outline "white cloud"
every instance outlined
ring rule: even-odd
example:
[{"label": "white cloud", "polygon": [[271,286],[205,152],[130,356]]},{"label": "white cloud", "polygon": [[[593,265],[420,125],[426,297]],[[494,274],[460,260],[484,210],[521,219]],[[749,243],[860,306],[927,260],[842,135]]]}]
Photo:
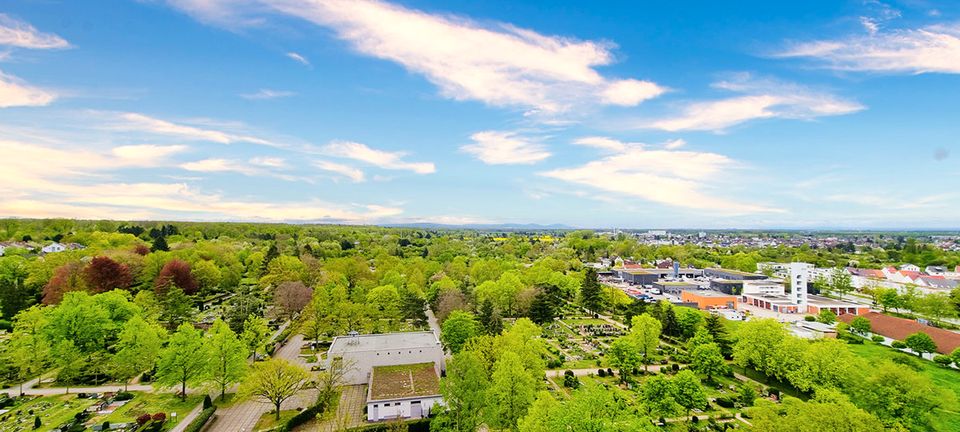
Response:
[{"label": "white cloud", "polygon": [[299,54],[295,52],[289,52],[285,54],[288,58],[289,58],[297,62],[306,66],[310,66],[310,63],[308,59],[300,54]]},{"label": "white cloud", "polygon": [[354,182],[363,182],[365,179],[365,175],[363,171],[359,169],[347,165],[321,160],[316,160],[313,164],[316,168],[338,174],[348,178]]},{"label": "white cloud", "polygon": [[406,152],[392,152],[379,150],[371,148],[361,143],[346,141],[334,141],[320,149],[322,153],[331,156],[356,160],[385,169],[410,171],[420,174],[425,174],[434,173],[436,169],[434,163],[424,162],[408,162],[401,160],[406,156]]},{"label": "white cloud", "polygon": [[[622,196],[630,196],[677,207],[706,210],[727,214],[743,214],[763,212],[779,212],[780,210],[760,205],[722,198],[714,194],[712,186],[720,181],[727,173],[738,165],[734,160],[719,154],[703,152],[660,150],[648,150],[641,144],[620,142],[620,152],[576,167],[556,169],[538,173],[539,175],[593,188]],[[608,144],[603,148],[612,149],[616,146]]]},{"label": "white cloud", "polygon": [[269,168],[282,168],[286,167],[286,162],[283,158],[273,157],[254,157],[249,160],[249,163],[253,165]]},{"label": "white cloud", "polygon": [[49,33],[43,33],[39,31],[30,24],[14,18],[6,14],[0,13],[0,45],[4,45],[32,49],[58,49],[69,48],[70,44],[65,40],[59,36]]},{"label": "white cloud", "polygon": [[273,146],[277,145],[267,140],[253,136],[186,124],[173,122],[152,117],[138,113],[115,113],[115,123],[110,128],[121,130],[129,130],[160,135],[172,136],[189,140],[214,142],[224,144],[230,144],[240,142]]},{"label": "white cloud", "polygon": [[[0,217],[77,217],[93,219],[179,219],[202,220],[301,221],[349,223],[368,223],[401,214],[401,208],[372,204],[337,204],[306,198],[291,202],[228,198],[220,194],[207,193],[182,183],[160,183],[152,182],[128,183],[116,180],[111,173],[116,169],[145,166],[143,158],[129,157],[130,149],[121,147],[117,152],[99,153],[81,148],[60,148],[0,139],[0,154],[17,154],[4,162],[4,173],[10,177],[0,184]],[[196,167],[217,170],[218,162],[207,162]]]},{"label": "white cloud", "polygon": [[519,107],[543,113],[558,113],[583,105],[599,103],[622,105],[634,105],[660,94],[665,90],[652,82],[604,77],[596,68],[614,63],[610,44],[605,42],[581,41],[559,36],[549,36],[507,24],[482,24],[464,17],[428,13],[377,0],[251,0],[236,2],[212,0],[175,0],[172,4],[201,20],[231,26],[234,20],[224,18],[238,14],[262,14],[265,7],[333,29],[338,37],[362,54],[398,63],[410,71],[423,75],[438,87],[445,97],[458,100],[477,100],[493,106]]},{"label": "white cloud", "polygon": [[0,108],[4,108],[20,106],[46,106],[56,99],[57,95],[49,91],[28,85],[16,77],[0,72]]},{"label": "white cloud", "polygon": [[752,120],[770,118],[803,119],[848,114],[865,109],[862,105],[827,93],[813,90],[793,84],[768,80],[758,80],[745,73],[729,81],[722,81],[714,84],[715,88],[744,94],[724,99],[688,103],[679,115],[641,124],[641,128],[651,128],[669,131],[696,130],[721,131],[735,125]]},{"label": "white cloud", "polygon": [[168,145],[164,146],[158,145],[127,145],[113,148],[111,151],[113,155],[122,161],[133,164],[150,166],[162,161],[172,155],[185,151],[189,148],[184,145]]},{"label": "white cloud", "polygon": [[256,92],[248,94],[242,94],[241,97],[251,100],[265,100],[283,98],[290,97],[296,95],[295,92],[279,90],[265,89],[261,89]]},{"label": "white cloud", "polygon": [[187,171],[204,172],[235,172],[247,175],[254,175],[258,172],[251,167],[238,161],[219,158],[212,158],[191,162],[184,163],[179,166]]},{"label": "white cloud", "polygon": [[626,150],[628,144],[608,137],[590,136],[592,137],[585,137],[574,140],[573,143],[577,145],[592,147],[615,152],[620,152]]},{"label": "white cloud", "polygon": [[471,138],[475,143],[462,146],[461,150],[472,155],[486,164],[496,165],[507,164],[533,164],[541,161],[551,156],[542,144],[533,141],[514,132],[494,131],[483,131],[472,134]]},{"label": "white cloud", "polygon": [[832,40],[822,40],[795,44],[776,56],[783,57],[795,57],[816,59],[824,63],[826,67],[839,70],[902,73],[946,73],[955,74],[960,73],[960,24],[941,24],[915,29],[902,29],[884,32],[872,21],[862,23],[867,27],[867,34],[850,36]]},{"label": "white cloud", "polygon": [[670,140],[664,143],[664,148],[668,150],[675,150],[686,146],[687,142],[682,139],[673,139],[675,140]]}]

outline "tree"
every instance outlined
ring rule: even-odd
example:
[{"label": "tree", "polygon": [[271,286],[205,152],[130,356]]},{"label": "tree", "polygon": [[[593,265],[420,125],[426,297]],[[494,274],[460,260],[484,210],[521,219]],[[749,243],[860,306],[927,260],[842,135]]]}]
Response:
[{"label": "tree", "polygon": [[79,375],[83,367],[81,351],[77,348],[71,340],[62,340],[54,347],[53,352],[54,363],[59,369],[56,381],[64,383],[66,387],[66,393],[69,393],[70,385]]},{"label": "tree", "polygon": [[380,318],[393,320],[399,318],[399,313],[401,298],[399,292],[395,286],[391,285],[384,285],[371,289],[367,294],[366,299],[367,303],[372,309],[372,316]]},{"label": "tree", "polygon": [[872,373],[865,379],[856,381],[856,386],[852,389],[853,399],[856,405],[873,414],[888,428],[893,428],[898,425],[914,430],[929,430],[930,415],[947,398],[946,393],[933,384],[928,378],[904,366],[887,361],[876,364]]},{"label": "tree", "polygon": [[453,430],[460,432],[474,432],[481,423],[487,403],[487,390],[489,382],[484,365],[475,352],[464,350],[454,355],[447,366],[446,378],[441,381],[441,390]]},{"label": "tree", "polygon": [[710,334],[713,340],[719,347],[723,356],[729,359],[732,355],[732,344],[722,317],[717,314],[709,314],[706,319],[704,326]]},{"label": "tree", "polygon": [[603,291],[597,277],[596,268],[588,267],[584,275],[584,279],[581,287],[580,296],[581,304],[588,310],[597,313],[602,311],[603,307]]},{"label": "tree", "polygon": [[899,312],[899,308],[903,307],[902,300],[896,289],[890,288],[879,288],[875,290],[876,292],[877,302],[881,307],[885,314],[891,307]]},{"label": "tree", "polygon": [[871,322],[866,318],[862,316],[857,316],[852,320],[850,324],[850,328],[856,332],[861,335],[865,335],[871,331]]},{"label": "tree", "polygon": [[708,381],[712,381],[713,376],[724,374],[726,371],[726,366],[720,349],[718,345],[714,343],[707,343],[694,346],[690,353],[691,366],[696,372],[706,376]]},{"label": "tree", "polygon": [[677,402],[676,397],[677,392],[675,384],[664,375],[656,375],[647,379],[642,386],[642,390],[644,397],[644,402],[649,413],[655,417],[672,417],[682,413],[683,407]]},{"label": "tree", "polygon": [[116,345],[117,351],[112,360],[114,373],[114,377],[124,380],[125,389],[128,381],[138,374],[153,367],[162,348],[164,330],[147,322],[137,314],[126,322],[121,331]]},{"label": "tree", "polygon": [[217,319],[213,324],[206,336],[205,343],[210,355],[208,376],[219,387],[221,401],[225,398],[226,389],[231,385],[240,382],[245,375],[247,368],[246,360],[248,356],[247,348],[224,321]]},{"label": "tree", "polygon": [[837,294],[842,301],[843,296],[853,290],[853,287],[851,281],[851,275],[842,267],[836,267],[831,274],[831,281],[830,285],[831,291]]},{"label": "tree", "polygon": [[884,430],[884,426],[874,416],[852,404],[844,395],[836,391],[820,390],[813,399],[807,402],[788,396],[778,405],[768,401],[749,411],[753,425],[752,430],[759,432],[794,432],[819,431],[870,432]]},{"label": "tree", "polygon": [[206,295],[216,290],[220,285],[223,278],[223,273],[214,261],[201,259],[193,263],[191,270],[192,275],[197,284],[199,290]]},{"label": "tree", "polygon": [[529,316],[532,321],[538,324],[545,324],[553,321],[556,315],[555,300],[545,291],[539,290],[532,301],[529,312]]},{"label": "tree", "polygon": [[295,315],[303,310],[308,305],[312,298],[313,291],[302,282],[298,281],[292,282],[283,282],[275,289],[274,296],[274,304],[281,310],[287,318],[292,320]]},{"label": "tree", "polygon": [[252,353],[256,361],[257,354],[260,349],[264,349],[270,335],[270,331],[264,318],[250,315],[244,323],[244,329],[241,338],[245,345]]},{"label": "tree", "polygon": [[38,306],[33,306],[18,313],[14,318],[12,338],[10,338],[9,353],[11,362],[17,366],[21,392],[22,393],[22,382],[43,371],[50,354],[50,342],[47,336],[46,328],[48,320],[45,310]]},{"label": "tree", "polygon": [[780,342],[786,338],[786,331],[780,323],[772,319],[754,319],[742,323],[738,331],[738,337],[733,349],[734,362],[743,367],[752,367],[764,374],[771,375],[774,369],[771,360],[778,351]]},{"label": "tree", "polygon": [[160,301],[161,309],[160,319],[167,324],[169,328],[175,328],[181,324],[190,320],[193,316],[195,312],[193,300],[178,286],[171,286]]},{"label": "tree", "polygon": [[818,274],[814,277],[813,284],[814,288],[822,295],[829,296],[831,293],[832,288],[829,281],[827,279],[823,274]]},{"label": "tree", "polygon": [[70,340],[75,347],[84,353],[88,353],[104,348],[106,339],[111,332],[114,325],[107,310],[100,305],[94,298],[85,292],[68,292],[58,307],[52,309],[49,314],[49,325],[45,328],[54,345],[64,340]]},{"label": "tree", "polygon": [[164,236],[159,236],[154,238],[152,245],[150,250],[154,252],[161,251],[169,251],[169,247]]},{"label": "tree", "polygon": [[921,357],[926,353],[937,352],[937,346],[933,339],[927,334],[922,332],[918,332],[907,336],[904,340],[904,342],[908,348],[917,353]]},{"label": "tree", "polygon": [[836,322],[837,316],[835,313],[828,309],[821,309],[818,315],[817,321],[824,324],[832,324]]},{"label": "tree", "polygon": [[943,318],[956,316],[957,312],[950,296],[946,293],[934,293],[918,297],[916,304],[917,311],[922,313],[936,323],[940,323]]},{"label": "tree", "polygon": [[480,330],[479,325],[476,321],[474,315],[468,312],[458,311],[454,311],[450,315],[442,324],[440,338],[445,348],[454,354],[459,352],[467,340],[480,334]]},{"label": "tree", "polygon": [[155,282],[155,291],[159,297],[163,298],[168,291],[175,287],[180,288],[185,294],[190,295],[194,294],[197,290],[197,283],[191,271],[190,264],[185,261],[178,259],[173,259],[164,264]]},{"label": "tree", "polygon": [[631,374],[640,367],[641,363],[645,364],[642,352],[636,339],[629,336],[622,336],[613,341],[606,353],[609,359],[610,365],[619,369],[621,376],[621,380],[625,380],[627,375]]},{"label": "tree", "polygon": [[503,329],[503,325],[502,318],[492,303],[489,299],[481,302],[479,313],[479,320],[486,333],[492,335],[497,335],[501,333]]},{"label": "tree", "polygon": [[674,398],[679,405],[686,409],[688,416],[691,409],[701,409],[706,407],[708,402],[703,388],[700,381],[692,371],[686,369],[677,373],[675,377],[671,380],[674,386],[675,392]]},{"label": "tree", "polygon": [[202,335],[192,325],[185,323],[179,326],[176,332],[171,336],[167,346],[161,351],[157,369],[156,382],[162,387],[173,387],[180,384],[181,390],[181,399],[186,400],[186,390],[188,385],[201,384],[208,376],[208,363],[210,359],[209,350]]},{"label": "tree", "polygon": [[413,324],[418,327],[422,327],[427,325],[428,319],[425,312],[427,305],[426,300],[415,292],[408,289],[401,294],[401,314],[403,318],[413,321]]},{"label": "tree", "polygon": [[659,429],[652,425],[649,419],[636,414],[623,396],[616,391],[596,385],[586,385],[573,392],[569,399],[559,401],[552,395],[545,391],[540,393],[526,415],[519,423],[518,428],[520,432],[539,432],[572,431],[583,432],[658,431]]},{"label": "tree", "polygon": [[661,331],[661,323],[650,315],[646,313],[632,318],[631,326],[630,337],[635,340],[636,344],[639,349],[643,359],[645,374],[647,371],[647,365],[650,363],[651,355],[658,348]]},{"label": "tree", "polygon": [[525,415],[528,408],[533,401],[535,394],[535,383],[531,375],[526,372],[519,356],[515,353],[507,351],[501,354],[500,358],[495,363],[490,390],[491,404],[490,409],[491,423],[505,429],[511,429],[515,428],[519,419]]},{"label": "tree", "polygon": [[309,375],[306,370],[285,360],[274,358],[267,361],[254,364],[250,373],[241,383],[238,393],[241,398],[253,397],[272,404],[275,408],[276,421],[280,419],[281,404],[307,386]]},{"label": "tree", "polygon": [[43,289],[43,304],[51,305],[60,303],[65,293],[73,291],[86,291],[86,285],[84,275],[84,264],[79,261],[72,261],[56,268],[52,277]]},{"label": "tree", "polygon": [[105,256],[99,256],[92,259],[88,265],[84,268],[83,273],[84,279],[88,287],[95,293],[100,293],[109,291],[115,289],[123,289],[127,288],[132,284],[133,280],[129,270],[127,266]]}]

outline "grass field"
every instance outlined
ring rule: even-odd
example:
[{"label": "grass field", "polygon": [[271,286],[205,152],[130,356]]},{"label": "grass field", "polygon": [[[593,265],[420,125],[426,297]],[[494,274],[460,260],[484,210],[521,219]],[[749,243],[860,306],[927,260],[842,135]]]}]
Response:
[{"label": "grass field", "polygon": [[[960,392],[960,371],[945,368],[929,361],[916,359],[918,364],[922,365],[922,374],[926,376],[938,387],[953,393],[955,397],[953,401],[949,401],[949,405],[945,406],[932,415],[933,425],[938,431],[960,431]],[[873,363],[883,359],[891,359],[897,356],[903,356],[904,354],[885,346],[878,345],[874,343],[869,342],[862,344],[849,344],[850,351]]]},{"label": "grass field", "polygon": [[[80,412],[93,405],[94,401],[87,399],[80,399],[74,394],[50,396],[36,398],[11,408],[9,413],[0,415],[0,432],[20,430],[32,430],[35,416],[40,415],[42,426],[37,431],[49,431],[73,418],[76,413]],[[32,410],[33,414],[29,414]]]},{"label": "grass field", "polygon": [[[166,413],[167,419],[164,430],[168,430],[174,426],[202,401],[202,395],[189,395],[184,402],[172,393],[134,393],[135,397],[125,405],[119,408],[111,414],[99,416],[93,418],[94,423],[101,423],[105,421],[112,423],[122,423],[135,422],[137,417],[143,414],[154,414],[160,412]],[[176,412],[176,416],[171,415]]]},{"label": "grass field", "polygon": [[277,422],[275,413],[272,411],[265,413],[260,417],[253,430],[256,431],[269,431],[283,424],[291,418],[300,412],[296,410],[284,410],[280,412],[280,420]]}]

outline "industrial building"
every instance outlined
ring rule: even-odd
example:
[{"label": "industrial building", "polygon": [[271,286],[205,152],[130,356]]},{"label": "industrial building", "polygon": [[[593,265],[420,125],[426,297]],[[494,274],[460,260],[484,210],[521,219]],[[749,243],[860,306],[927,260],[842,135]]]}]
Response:
[{"label": "industrial building", "polygon": [[678,294],[684,291],[697,290],[701,287],[695,283],[689,282],[667,281],[659,281],[652,284],[653,288],[658,289],[663,293],[672,294]]},{"label": "industrial building", "polygon": [[718,268],[709,268],[703,270],[703,274],[705,277],[719,279],[743,281],[746,280],[762,280],[768,278],[765,275],[734,270]]},{"label": "industrial building", "polygon": [[733,295],[728,295],[712,291],[681,291],[681,302],[688,303],[695,303],[699,309],[703,310],[716,309],[737,309],[738,297]]},{"label": "industrial building", "polygon": [[335,337],[328,351],[326,363],[328,369],[334,361],[342,361],[346,369],[343,380],[344,384],[351,385],[368,384],[374,367],[431,363],[438,376],[443,374],[445,368],[443,348],[435,333],[428,331],[412,332],[360,335],[356,334]]}]

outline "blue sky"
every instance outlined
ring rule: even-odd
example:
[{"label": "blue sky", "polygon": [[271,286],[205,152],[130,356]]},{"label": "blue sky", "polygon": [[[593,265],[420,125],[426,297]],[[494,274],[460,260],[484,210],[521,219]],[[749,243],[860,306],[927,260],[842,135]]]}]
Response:
[{"label": "blue sky", "polygon": [[905,1],[718,2],[600,2],[296,0],[7,1],[0,5],[0,147],[7,170],[0,178],[0,216],[138,219],[292,221],[363,223],[557,223],[585,227],[737,227],[956,228],[960,211],[960,147],[960,7],[954,2]]}]

